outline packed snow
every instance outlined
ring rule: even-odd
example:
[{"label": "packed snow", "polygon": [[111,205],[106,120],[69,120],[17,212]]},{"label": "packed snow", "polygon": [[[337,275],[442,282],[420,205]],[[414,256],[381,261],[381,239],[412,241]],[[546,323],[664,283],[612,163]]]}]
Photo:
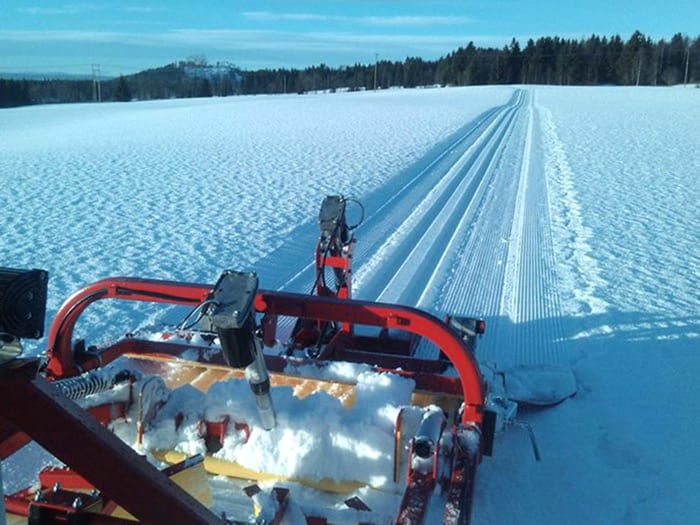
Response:
[{"label": "packed snow", "polygon": [[[478,468],[473,523],[691,523],[700,512],[700,455],[695,444],[700,342],[700,178],[700,90],[691,88],[590,88],[522,86],[441,89],[31,107],[0,110],[0,198],[3,203],[2,266],[46,268],[50,274],[48,320],[71,293],[101,277],[123,275],[213,283],[222,269],[257,270],[262,287],[307,292],[312,284],[311,259],[317,232],[315,218],[323,195],[340,193],[358,199],[366,207],[354,263],[358,298],[413,304],[432,312],[471,313],[485,317],[488,331],[479,344],[479,360],[508,370],[572,368],[578,393],[553,408],[520,408],[519,417],[533,426],[543,461],[535,463],[526,431],[514,425],[497,436],[495,453]],[[380,413],[364,411],[360,403],[343,423],[363,428],[370,417],[376,429],[364,443],[343,443],[343,436],[363,434],[355,428],[339,431],[337,399],[318,395],[324,417],[315,419],[290,392],[278,392],[275,402],[301,415],[284,426],[309,431],[309,440],[283,442],[319,476],[329,474],[321,458],[302,455],[313,437],[318,450],[331,445],[383,448],[387,422],[406,398],[406,384],[385,378],[376,385],[355,369],[360,391],[372,397],[391,392]],[[90,308],[79,326],[79,335],[98,342],[138,328],[150,329],[165,320],[161,310],[104,303]],[[3,463],[5,488],[16,490],[23,465],[41,463],[40,455],[25,451],[21,461]],[[202,407],[221,408],[235,387],[224,383]],[[28,352],[40,352],[44,341],[26,344]],[[184,448],[196,442],[188,440],[171,445]]]}]

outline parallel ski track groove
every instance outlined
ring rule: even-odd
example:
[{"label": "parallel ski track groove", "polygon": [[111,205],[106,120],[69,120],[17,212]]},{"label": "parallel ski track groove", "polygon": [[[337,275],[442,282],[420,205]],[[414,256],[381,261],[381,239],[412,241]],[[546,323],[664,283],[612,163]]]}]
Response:
[{"label": "parallel ski track groove", "polygon": [[[503,218],[512,207],[512,201],[516,193],[513,188],[513,180],[510,174],[511,170],[500,166],[492,168],[494,175],[486,193],[481,200],[478,214],[472,222],[470,234],[462,237],[462,244],[459,248],[460,256],[449,273],[451,278],[443,284],[437,306],[443,310],[456,313],[489,314],[493,313],[500,303],[498,297],[494,292],[503,289],[503,275],[505,266],[502,262],[505,256],[506,244],[501,240],[508,235],[503,229]],[[502,142],[502,148],[510,142],[514,126],[510,126]],[[501,160],[504,152],[501,148],[496,160]],[[500,169],[497,177],[494,173]],[[490,211],[496,209],[495,214]]]},{"label": "parallel ski track groove", "polygon": [[541,167],[535,128],[538,122],[533,99],[528,95],[528,103],[523,114],[523,125],[516,125],[503,153],[499,176],[490,187],[480,214],[474,222],[475,235],[465,237],[460,250],[463,254],[442,291],[443,299],[441,307],[446,311],[487,317],[488,333],[479,346],[479,359],[503,366],[525,364],[553,364],[561,359],[562,331],[555,273],[555,262],[547,197],[547,182]]},{"label": "parallel ski track groove", "polygon": [[[359,281],[363,298],[408,304],[416,304],[434,275],[439,261],[447,251],[447,257],[455,257],[447,249],[447,245],[480,185],[484,181],[489,163],[498,148],[512,119],[520,99],[517,93],[506,106],[501,107],[497,115],[477,139],[456,159],[448,166],[444,167],[444,173],[421,198],[390,237],[374,254],[375,264],[371,260],[359,270],[365,273]],[[373,267],[381,265],[381,272]]]},{"label": "parallel ski track groove", "polygon": [[490,177],[474,207],[469,223],[469,231],[460,238],[461,243],[453,249],[459,255],[452,258],[452,267],[443,271],[442,282],[434,287],[432,303],[432,308],[445,312],[474,314],[492,310],[498,303],[493,290],[500,290],[503,266],[489,264],[493,259],[498,257],[497,251],[503,249],[500,239],[504,235],[499,231],[498,224],[484,228],[476,226],[484,218],[483,209],[495,206],[504,210],[509,209],[508,201],[515,192],[503,188],[505,183],[509,183],[508,170],[498,170],[504,149],[509,142],[513,131],[513,126],[523,100],[513,110],[511,117],[491,160],[489,167]]},{"label": "parallel ski track groove", "polygon": [[[420,299],[430,292],[430,284],[438,278],[459,254],[453,247],[457,234],[465,229],[484,189],[494,175],[494,162],[502,148],[521,102],[519,96],[515,103],[507,109],[485,134],[481,143],[473,151],[469,151],[453,165],[454,174],[449,184],[442,188],[434,187],[440,194],[430,202],[430,213],[420,215],[418,224],[414,224],[409,240],[417,238],[414,244],[405,241],[400,245],[411,247],[410,252],[403,256],[403,261],[394,275],[389,275],[390,279],[376,298],[383,301],[430,306],[420,304]],[[432,198],[429,194],[425,202]],[[421,231],[419,239],[416,233]]]},{"label": "parallel ski track groove", "polygon": [[[421,306],[446,313],[483,316],[487,319],[489,334],[486,339],[491,342],[498,339],[498,348],[508,348],[509,344],[504,338],[504,333],[497,328],[502,300],[513,220],[521,177],[517,176],[521,166],[509,156],[519,139],[521,108],[528,99],[528,93],[521,91],[519,101],[498,145],[488,168],[490,174],[488,184],[484,185],[483,192],[476,201],[468,223],[468,231],[456,237],[459,241],[453,249],[458,255],[450,259],[451,266],[441,270],[441,278],[431,285],[431,290]],[[422,350],[428,358],[428,349]]]},{"label": "parallel ski track groove", "polygon": [[[452,155],[461,155],[461,151],[472,146],[477,142],[484,132],[499,115],[503,108],[497,107],[489,110],[469,125],[462,135],[455,140],[433,160],[415,176],[396,190],[390,197],[386,198],[385,192],[381,192],[382,204],[370,215],[366,219],[358,231],[362,241],[355,255],[355,261],[358,266],[371,257],[386,239],[386,232],[395,231],[401,223],[405,222],[405,214],[412,210],[419,204],[431,187],[436,184],[435,173],[440,173],[442,164],[450,161],[448,157]],[[449,170],[445,170],[443,177],[449,175]]]},{"label": "parallel ski track groove", "polygon": [[[561,324],[561,313],[555,273],[555,261],[547,194],[547,181],[543,172],[533,172],[527,164],[531,158],[529,153],[524,156],[524,168],[521,176],[528,178],[524,196],[526,213],[522,222],[522,244],[519,254],[519,288],[513,322],[514,340],[510,348],[510,359],[521,364],[547,364],[559,362],[562,357],[563,330]],[[530,128],[534,127],[536,115],[534,100],[530,108]]]},{"label": "parallel ski track groove", "polygon": [[[422,163],[426,165],[407,181],[399,180],[390,182],[384,187],[372,193],[364,204],[366,209],[373,210],[365,219],[356,232],[359,240],[353,260],[353,266],[358,269],[367,263],[386,239],[387,233],[395,231],[405,220],[407,215],[424,199],[425,195],[436,183],[436,173],[445,176],[448,170],[442,166],[447,163],[452,166],[451,156],[461,156],[462,152],[477,142],[491,123],[508,107],[508,103],[487,110],[466,126],[450,141],[449,145],[431,158]],[[281,290],[289,290],[306,291],[311,289],[313,282],[313,261],[299,266],[294,274],[281,281],[277,273],[277,283],[271,281],[271,287]],[[275,254],[272,258],[275,262],[280,256]],[[386,271],[383,264],[379,271]],[[313,260],[309,253],[308,261]],[[317,231],[314,223],[313,229]]]}]

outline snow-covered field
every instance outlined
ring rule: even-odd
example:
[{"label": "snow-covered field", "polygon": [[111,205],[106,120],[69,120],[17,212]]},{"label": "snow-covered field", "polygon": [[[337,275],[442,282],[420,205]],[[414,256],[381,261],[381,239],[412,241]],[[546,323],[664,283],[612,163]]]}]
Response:
[{"label": "snow-covered field", "polygon": [[[70,293],[97,279],[115,274],[213,283],[223,268],[256,269],[263,288],[309,291],[318,207],[324,195],[340,193],[361,200],[366,210],[354,263],[357,297],[417,305],[433,312],[475,313],[486,317],[488,329],[479,349],[481,360],[502,366],[563,364],[572,366],[578,385],[578,395],[550,409],[521,411],[520,417],[533,425],[544,461],[535,464],[525,432],[515,427],[498,437],[494,458],[486,458],[479,469],[473,516],[475,523],[693,523],[700,514],[700,452],[697,446],[700,350],[700,91],[690,88],[617,88],[483,87],[304,96],[249,97],[114,104],[31,107],[0,110],[1,266],[46,268],[50,273],[49,320]],[[119,333],[160,319],[108,304],[89,309],[80,330],[90,338],[101,337],[108,317]]]}]

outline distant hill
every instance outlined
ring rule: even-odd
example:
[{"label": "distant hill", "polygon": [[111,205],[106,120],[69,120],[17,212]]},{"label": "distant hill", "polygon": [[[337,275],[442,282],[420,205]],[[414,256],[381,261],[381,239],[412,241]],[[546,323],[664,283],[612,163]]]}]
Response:
[{"label": "distant hill", "polygon": [[[239,93],[239,89],[244,71],[230,64],[220,63],[213,65],[197,61],[181,61],[158,68],[146,70],[132,75],[125,76],[132,94],[133,98],[140,100],[217,96],[228,96]],[[110,98],[110,90],[114,90],[113,81],[105,83],[104,96]]]}]

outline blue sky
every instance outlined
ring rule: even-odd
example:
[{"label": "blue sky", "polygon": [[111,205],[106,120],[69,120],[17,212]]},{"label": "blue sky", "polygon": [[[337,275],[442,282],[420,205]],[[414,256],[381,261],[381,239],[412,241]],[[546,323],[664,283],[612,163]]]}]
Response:
[{"label": "blue sky", "polygon": [[631,2],[616,0],[591,0],[580,2],[564,0],[494,1],[439,0],[433,1],[401,0],[337,0],[311,1],[217,0],[202,2],[177,0],[105,1],[36,1],[0,0],[0,72],[63,72],[89,75],[95,63],[103,74],[118,75],[155,67],[193,56],[205,56],[210,62],[228,61],[246,69],[296,67],[324,63],[332,66],[373,63],[376,53],[380,59],[402,60],[408,56],[436,59],[471,41],[477,45],[503,47],[514,37],[524,45],[528,38],[557,35],[568,38],[584,38],[592,34],[629,36],[637,29],[656,40],[681,32],[695,39],[700,33],[700,0],[639,0]]}]

